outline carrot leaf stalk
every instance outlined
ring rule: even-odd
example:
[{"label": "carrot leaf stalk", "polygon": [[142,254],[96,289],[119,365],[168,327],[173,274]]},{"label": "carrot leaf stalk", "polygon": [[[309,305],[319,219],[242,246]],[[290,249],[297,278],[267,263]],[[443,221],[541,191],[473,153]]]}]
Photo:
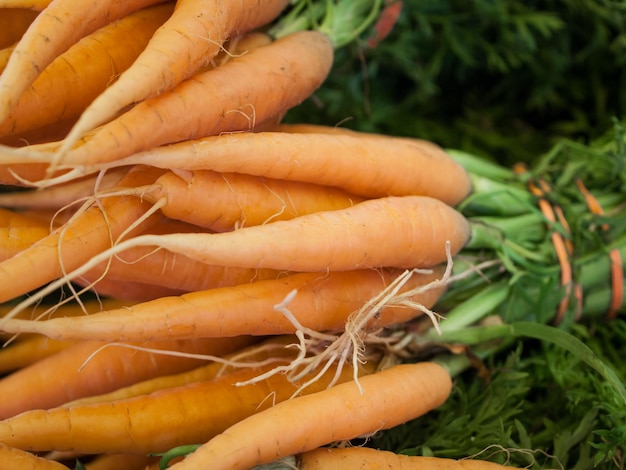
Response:
[{"label": "carrot leaf stalk", "polygon": [[367,29],[373,25],[379,16],[383,4],[383,0],[326,0],[322,2],[311,2],[307,0],[299,0],[293,3],[291,10],[278,21],[273,24],[269,31],[272,36],[278,38],[302,29],[314,29],[327,35],[336,49],[344,47],[355,42]]},{"label": "carrot leaf stalk", "polygon": [[440,309],[448,312],[449,327],[442,323],[442,330],[463,328],[488,315],[496,314],[505,322],[534,321],[567,327],[586,316],[604,314],[610,317],[624,311],[624,285],[622,261],[626,255],[626,158],[624,128],[617,122],[611,136],[588,146],[568,141],[561,142],[529,168],[508,169],[466,153],[455,151],[449,153],[471,174],[473,193],[456,207],[470,220],[472,234],[468,243],[459,254],[452,278],[453,282],[439,304]]},{"label": "carrot leaf stalk", "polygon": [[[427,455],[451,457],[450,443],[459,442],[449,435],[449,429],[457,425],[464,434],[481,435],[482,442],[501,442],[508,462],[513,450],[527,452],[528,462],[521,457],[512,459],[529,468],[540,468],[536,461],[554,459],[561,468],[575,468],[570,461],[578,458],[580,468],[621,458],[626,440],[626,429],[623,425],[626,396],[622,358],[606,356],[607,344],[593,348],[579,336],[582,328],[594,319],[588,337],[601,328],[622,330],[626,308],[623,260],[626,256],[626,134],[622,123],[616,121],[612,132],[588,145],[564,140],[530,166],[507,168],[465,152],[450,150],[449,154],[469,172],[472,183],[472,194],[455,207],[470,221],[471,239],[457,255],[447,290],[434,309],[442,318],[437,331],[421,318],[408,327],[413,340],[402,339],[410,353],[431,351],[436,347],[462,354],[451,374],[461,377],[477,376],[469,369],[478,365],[489,372],[480,387],[488,387],[503,367],[521,371],[520,363],[502,365],[502,355],[513,347],[526,348],[523,370],[538,369],[528,373],[517,372],[516,381],[524,381],[537,396],[515,400],[545,410],[529,413],[542,418],[540,423],[518,413],[510,416],[486,408],[505,409],[504,395],[512,394],[513,384],[500,390],[491,403],[483,400],[470,412],[467,395],[450,404],[450,421],[442,415],[427,428],[420,419],[414,426],[424,428],[423,441],[419,432],[412,436],[419,445],[399,444],[392,448]],[[546,418],[565,403],[576,410],[576,418],[554,417],[558,424]],[[467,446],[455,451],[466,454],[487,449]],[[534,445],[555,454],[536,455]],[[390,431],[388,436],[406,435],[408,430]],[[430,439],[438,426],[446,434]],[[500,436],[486,433],[495,427],[500,427]],[[377,446],[387,437],[370,444]],[[504,453],[493,461],[505,459]],[[553,389],[556,380],[560,390]]]}]

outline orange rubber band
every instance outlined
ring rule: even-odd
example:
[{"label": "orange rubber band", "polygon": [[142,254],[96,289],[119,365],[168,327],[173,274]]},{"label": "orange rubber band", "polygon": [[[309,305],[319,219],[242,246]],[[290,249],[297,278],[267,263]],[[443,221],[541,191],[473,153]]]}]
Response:
[{"label": "orange rubber band", "polygon": [[[622,304],[624,296],[624,277],[623,262],[621,254],[619,250],[615,248],[609,252],[609,256],[611,263],[611,287],[612,295],[611,300],[607,314],[607,318],[611,319],[615,318]],[[576,183],[578,188],[583,195],[588,208],[594,214],[603,215],[604,211],[596,197],[589,192],[580,179],[577,179]],[[603,224],[600,228],[606,232],[609,228],[608,224]]]},{"label": "orange rubber band", "polygon": [[[573,250],[573,245],[559,231],[551,231],[551,240],[554,247],[561,270],[561,284],[565,290],[565,294],[559,305],[554,322],[558,325],[562,322],[566,314],[572,292],[573,279],[572,268],[570,260]],[[534,195],[538,197],[538,205],[541,211],[550,223],[557,223],[557,217],[555,214],[555,209],[545,197],[546,193],[550,191],[550,186],[543,180],[539,180],[539,187],[530,180],[528,184],[529,191]],[[582,310],[582,289],[578,286],[574,285],[574,292],[577,299],[577,311],[576,316],[579,317]],[[562,212],[557,206],[559,217],[559,221],[568,232],[570,225],[566,222]]]}]

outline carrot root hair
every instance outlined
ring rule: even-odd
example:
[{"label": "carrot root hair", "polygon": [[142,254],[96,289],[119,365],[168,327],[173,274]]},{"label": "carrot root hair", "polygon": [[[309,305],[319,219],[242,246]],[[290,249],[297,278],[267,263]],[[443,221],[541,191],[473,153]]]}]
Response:
[{"label": "carrot root hair", "polygon": [[238,385],[246,385],[264,380],[269,377],[278,373],[287,373],[290,379],[296,383],[314,371],[321,372],[301,385],[292,396],[297,396],[306,387],[315,381],[336,362],[337,378],[346,363],[351,362],[354,372],[354,379],[357,385],[361,389],[358,377],[359,364],[374,359],[380,362],[381,348],[385,354],[397,354],[403,343],[401,337],[382,337],[380,328],[373,331],[367,327],[387,306],[403,306],[426,315],[430,318],[436,331],[440,333],[439,323],[440,315],[418,302],[411,300],[414,296],[446,285],[450,281],[453,263],[448,242],[447,245],[448,259],[445,270],[441,277],[421,286],[403,292],[399,292],[414,274],[432,274],[433,270],[417,268],[405,271],[398,276],[383,290],[364,304],[360,309],[352,314],[346,322],[344,331],[338,334],[318,332],[302,325],[287,307],[297,294],[297,290],[291,291],[282,302],[274,306],[275,310],[283,314],[296,328],[298,355],[288,364],[279,366]]}]

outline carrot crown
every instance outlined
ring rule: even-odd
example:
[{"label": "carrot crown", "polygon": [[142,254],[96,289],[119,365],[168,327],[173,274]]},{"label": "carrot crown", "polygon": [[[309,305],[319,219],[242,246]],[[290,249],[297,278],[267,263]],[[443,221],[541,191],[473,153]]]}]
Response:
[{"label": "carrot crown", "polygon": [[[451,155],[472,174],[473,194],[458,207],[472,223],[472,238],[461,254],[455,268],[457,274],[479,264],[484,269],[453,283],[440,305],[454,307],[447,319],[463,318],[467,313],[466,301],[477,303],[476,296],[490,299],[470,315],[475,318],[496,312],[504,321],[532,321],[568,325],[586,315],[605,315],[612,317],[625,310],[623,260],[626,256],[626,196],[624,190],[626,183],[626,155],[623,126],[616,123],[612,133],[588,146],[568,140],[559,143],[530,168],[521,166],[509,169],[459,151],[450,151]],[[489,286],[495,283],[503,288],[499,291]],[[461,325],[450,321],[450,329]]]}]

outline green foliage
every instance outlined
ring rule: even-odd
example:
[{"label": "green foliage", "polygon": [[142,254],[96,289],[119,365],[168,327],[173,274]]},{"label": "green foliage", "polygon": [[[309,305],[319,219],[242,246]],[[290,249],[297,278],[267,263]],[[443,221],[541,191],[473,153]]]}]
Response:
[{"label": "green foliage", "polygon": [[604,132],[613,117],[622,117],[626,109],[626,3],[622,1],[544,0],[540,1],[446,0],[434,1],[406,0],[396,28],[374,50],[356,42],[338,51],[334,70],[315,98],[289,113],[288,120],[338,124],[362,130],[427,138],[444,146],[495,157],[503,162],[532,161],[551,147],[557,138],[592,139]]}]

